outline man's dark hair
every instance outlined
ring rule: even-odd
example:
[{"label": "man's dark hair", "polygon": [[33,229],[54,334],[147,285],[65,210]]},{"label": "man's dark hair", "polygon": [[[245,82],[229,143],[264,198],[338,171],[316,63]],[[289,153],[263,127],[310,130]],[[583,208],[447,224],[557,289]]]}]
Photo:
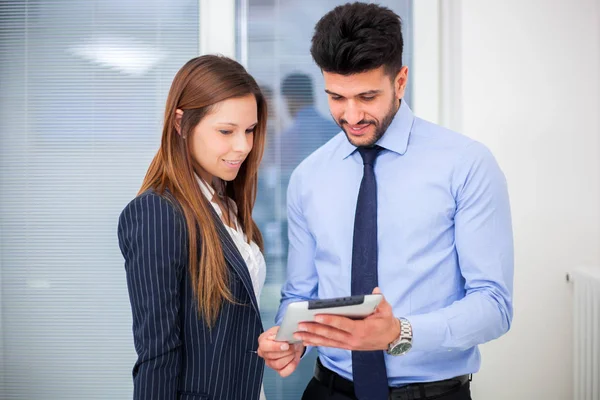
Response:
[{"label": "man's dark hair", "polygon": [[324,71],[338,74],[347,75],[364,72],[384,65],[387,75],[395,77],[402,67],[402,59],[403,43],[401,18],[388,8],[373,4],[355,2],[336,7],[321,18],[316,25],[312,40],[311,55],[318,66]]},{"label": "man's dark hair", "polygon": [[306,74],[297,72],[287,75],[283,80],[281,86],[281,92],[284,97],[291,99],[303,104],[313,104],[314,98],[312,78]]}]

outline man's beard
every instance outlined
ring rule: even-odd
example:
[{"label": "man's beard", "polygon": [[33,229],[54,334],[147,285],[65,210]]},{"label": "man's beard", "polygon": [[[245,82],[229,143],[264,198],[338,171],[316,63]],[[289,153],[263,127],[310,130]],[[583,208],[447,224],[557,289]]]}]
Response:
[{"label": "man's beard", "polygon": [[[380,123],[375,120],[363,120],[359,121],[356,125],[361,125],[366,124],[375,126],[375,133],[371,139],[366,143],[360,144],[360,147],[372,147],[385,133],[389,127],[399,109],[399,104],[396,98],[393,98],[390,107]],[[346,120],[342,119],[338,122],[334,117],[334,120],[339,127],[343,130],[349,142],[356,146],[359,146],[352,141],[351,137],[345,127],[348,124]]]}]

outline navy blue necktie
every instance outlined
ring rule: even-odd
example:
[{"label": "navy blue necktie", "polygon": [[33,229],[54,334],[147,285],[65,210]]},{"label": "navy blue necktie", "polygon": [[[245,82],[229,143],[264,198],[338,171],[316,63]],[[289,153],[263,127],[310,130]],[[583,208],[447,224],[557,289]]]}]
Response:
[{"label": "navy blue necktie", "polygon": [[[351,294],[356,295],[371,294],[374,288],[378,286],[377,259],[377,190],[374,169],[374,164],[381,147],[376,146],[371,148],[358,148],[363,160],[364,170],[359,192],[355,216],[352,261]],[[356,397],[360,400],[387,400],[389,393],[385,362],[383,351],[352,351],[353,382]]]}]

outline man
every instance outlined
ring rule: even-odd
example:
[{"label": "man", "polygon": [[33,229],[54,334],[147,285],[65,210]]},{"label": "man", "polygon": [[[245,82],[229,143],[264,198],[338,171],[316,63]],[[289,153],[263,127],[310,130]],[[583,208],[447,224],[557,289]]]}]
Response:
[{"label": "man", "polygon": [[331,114],[343,131],[300,164],[291,177],[288,193],[289,245],[288,278],[282,289],[282,299],[277,321],[282,319],[288,304],[293,301],[383,292],[385,299],[372,316],[360,321],[330,315],[318,316],[314,322],[303,323],[296,335],[303,344],[292,346],[274,341],[276,326],[259,337],[259,353],[269,366],[285,377],[294,371],[306,346],[318,346],[319,358],[314,376],[304,394],[304,399],[470,399],[469,375],[480,370],[478,345],[502,336],[510,328],[512,317],[513,244],[509,203],[505,179],[491,153],[483,145],[459,134],[417,118],[402,99],[408,79],[408,68],[402,65],[402,39],[400,18],[389,9],[372,4],[353,3],[335,8],[317,23],[310,53],[323,73]]},{"label": "man", "polygon": [[312,78],[304,73],[293,73],[286,76],[282,81],[281,92],[286,102],[288,111],[292,121],[291,126],[281,134],[281,166],[283,178],[282,183],[287,188],[292,171],[297,167],[299,163],[334,136],[340,131],[338,126],[332,121],[323,117],[315,107]]},{"label": "man", "polygon": [[[281,93],[285,100],[292,123],[287,129],[282,132],[280,140],[280,168],[281,174],[280,183],[282,188],[287,188],[293,171],[305,158],[340,132],[339,128],[332,120],[324,118],[315,107],[313,83],[310,75],[298,72],[286,75],[281,84]],[[283,238],[282,243],[286,248],[289,244],[287,234],[288,223],[284,221],[281,231],[286,233]],[[286,215],[284,210],[282,215]]]}]

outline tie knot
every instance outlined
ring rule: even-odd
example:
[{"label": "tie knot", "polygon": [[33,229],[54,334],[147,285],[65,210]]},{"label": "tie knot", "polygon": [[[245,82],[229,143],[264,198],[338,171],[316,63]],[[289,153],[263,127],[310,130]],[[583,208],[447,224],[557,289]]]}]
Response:
[{"label": "tie knot", "polygon": [[372,147],[362,147],[358,149],[359,152],[363,160],[363,164],[365,165],[369,165],[373,166],[376,158],[379,153],[382,149],[380,146],[374,146]]}]

